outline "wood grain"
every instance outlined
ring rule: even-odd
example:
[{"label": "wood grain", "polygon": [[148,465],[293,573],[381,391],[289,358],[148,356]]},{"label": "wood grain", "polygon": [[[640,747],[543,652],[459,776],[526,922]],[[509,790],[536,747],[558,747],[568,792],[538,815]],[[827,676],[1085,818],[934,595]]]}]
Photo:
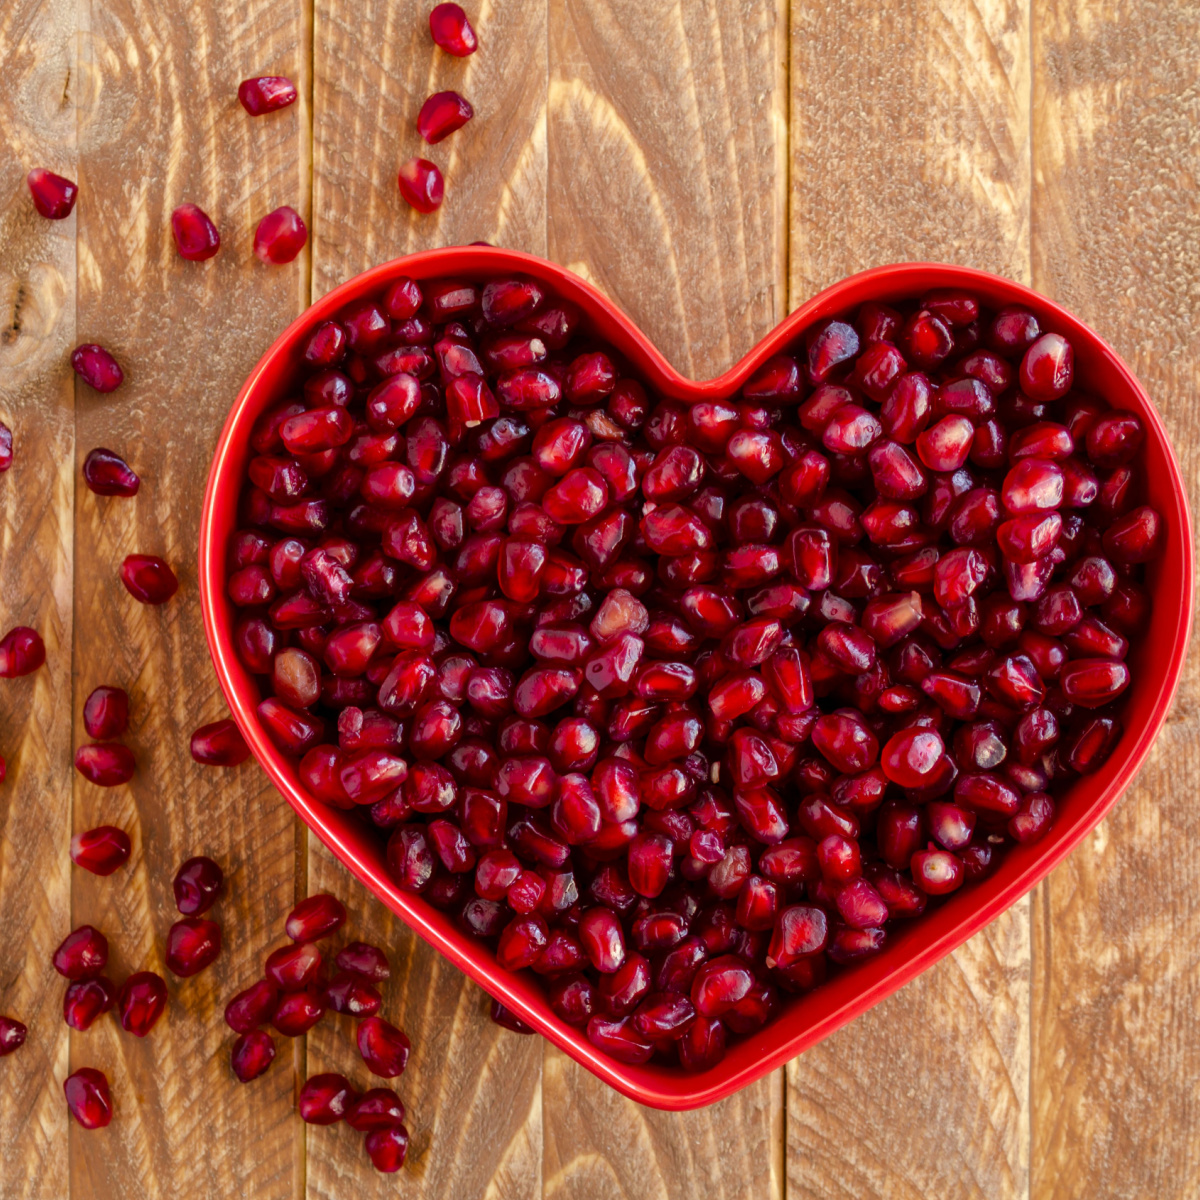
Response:
[{"label": "wood grain", "polygon": [[[543,9],[515,0],[496,0],[474,18],[482,49],[463,61],[437,50],[428,32],[428,4],[318,0],[314,28],[314,294],[320,294],[369,266],[413,250],[480,239],[541,254],[546,253],[546,27]],[[426,1197],[490,1196],[502,1200],[524,1200],[541,1192],[541,1039],[513,1035],[488,1021],[486,996],[364,891],[313,837],[309,862],[309,891],[332,891],[346,902],[352,914],[347,935],[384,945],[392,959],[394,977],[386,989],[384,1015],[407,1031],[414,1045],[413,1060],[397,1088],[407,1107],[412,1144],[404,1176],[405,1194]],[[309,1131],[307,1185],[310,1197],[394,1196],[397,1180],[374,1171],[356,1135],[345,1129]],[[363,1088],[384,1083],[369,1075],[356,1052],[350,1019],[325,1021],[308,1036],[308,1071],[341,1071]],[[477,114],[463,130],[435,147],[426,147],[414,128],[417,113],[428,93],[450,87],[468,97]],[[446,203],[433,215],[418,215],[401,201],[395,181],[399,163],[417,154],[439,163],[446,175]]]},{"label": "wood grain", "polygon": [[61,982],[48,962],[70,921],[70,724],[61,715],[71,707],[71,620],[74,427],[72,375],[67,362],[75,327],[75,217],[50,223],[36,213],[24,178],[30,168],[41,165],[73,178],[77,167],[73,94],[75,9],[71,4],[20,0],[0,8],[0,57],[6,81],[0,96],[0,310],[0,417],[14,434],[14,464],[0,479],[0,609],[4,632],[18,623],[38,628],[46,644],[47,665],[29,677],[0,681],[0,752],[7,761],[7,779],[0,789],[0,1013],[22,1020],[30,1030],[25,1047],[0,1065],[0,1191],[9,1198],[65,1195],[68,1184],[67,1118],[60,1085],[68,1072],[68,1032],[61,1020]]},{"label": "wood grain", "polygon": [[[128,867],[109,880],[76,874],[72,920],[99,926],[110,938],[112,976],[148,968],[166,975],[171,999],[166,1017],[144,1041],[123,1033],[111,1017],[72,1039],[72,1066],[100,1066],[110,1077],[117,1116],[104,1132],[72,1131],[71,1184],[74,1195],[141,1197],[173,1195],[292,1197],[298,1192],[303,1134],[292,1113],[293,1080],[286,1041],[274,1071],[248,1089],[228,1071],[230,1036],[220,1017],[226,998],[260,974],[262,950],[294,899],[293,815],[252,763],[232,771],[197,767],[188,754],[190,732],[225,713],[202,632],[195,567],[200,503],[215,438],[240,383],[273,336],[307,302],[307,255],[285,268],[264,267],[252,256],[253,227],[266,211],[286,202],[307,213],[307,114],[303,105],[253,122],[235,100],[239,79],[269,69],[290,75],[307,92],[308,49],[301,3],[217,2],[168,8],[141,0],[104,0],[81,10],[78,336],[108,345],[127,371],[122,389],[104,398],[80,384],[77,396],[77,462],[97,444],[126,455],[143,479],[136,500],[102,499],[79,487],[75,513],[75,737],[86,741],[79,714],[82,698],[99,683],[120,684],[131,695],[130,743],[139,769],[129,787],[103,791],[75,777],[75,828],[110,822],[131,830],[136,850]],[[224,925],[225,951],[214,967],[186,982],[167,975],[162,958],[166,931],[176,917],[170,882],[179,862],[202,852],[224,867],[229,887],[213,914]],[[181,579],[179,594],[161,609],[136,604],[118,581],[119,561],[131,551],[161,554]],[[184,200],[201,204],[222,230],[221,254],[204,265],[179,259],[170,233],[169,214]]]},{"label": "wood grain", "polygon": [[[1092,1194],[1113,1197],[1191,1197],[1200,1192],[1200,1137],[1195,1082],[1200,1072],[1200,1036],[1196,1028],[1200,923],[1195,852],[1200,828],[1193,799],[1200,772],[1200,671],[1194,649],[1172,714],[1138,780],[1098,829],[1039,889],[1034,920],[1033,1194],[1041,1200]],[[1200,29],[1197,5],[1057,1],[1038,4],[1035,25],[1035,172],[1033,252],[1035,286],[1073,310],[1116,347],[1145,385],[1169,428],[1196,511],[1200,462],[1197,341],[1200,330],[1200,216],[1194,186],[1200,163],[1200,98],[1194,49]]]},{"label": "wood grain", "polygon": [[[1003,0],[972,6],[878,5],[858,0],[839,6],[836,23],[825,6],[792,2],[792,152],[791,299],[793,306],[844,275],[885,262],[921,259],[965,262],[1027,281],[1029,274],[1029,17],[1025,4]],[[804,1197],[1028,1196],[1029,1182],[1029,901],[1023,901],[927,974],[788,1066],[787,1104],[788,1196]]]}]

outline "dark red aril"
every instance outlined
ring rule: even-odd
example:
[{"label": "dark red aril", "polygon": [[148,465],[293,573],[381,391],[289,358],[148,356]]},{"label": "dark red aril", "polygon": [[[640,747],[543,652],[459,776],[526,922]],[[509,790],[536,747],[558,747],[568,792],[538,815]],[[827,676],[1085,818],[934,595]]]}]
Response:
[{"label": "dark red aril", "polygon": [[141,603],[152,605],[164,605],[178,590],[178,581],[170,566],[162,559],[152,555],[130,554],[123,561],[121,568],[121,579],[127,591]]},{"label": "dark red aril", "polygon": [[44,664],[46,656],[44,643],[40,633],[29,627],[19,626],[10,630],[0,641],[0,678],[13,678],[29,674],[38,669]]},{"label": "dark red aril", "polygon": [[31,169],[27,176],[27,182],[36,209],[45,219],[58,220],[65,219],[72,211],[78,195],[78,186],[70,180],[41,167]]},{"label": "dark red aril", "polygon": [[411,1048],[409,1040],[403,1032],[381,1018],[374,1016],[365,1019],[359,1023],[356,1039],[360,1054],[372,1073],[385,1078],[394,1078],[403,1072],[407,1063]]},{"label": "dark red aril", "polygon": [[172,231],[179,255],[188,261],[204,261],[216,255],[220,247],[220,235],[215,225],[206,213],[196,204],[186,203],[175,209],[171,217]]},{"label": "dark red aril", "polygon": [[443,91],[432,95],[423,103],[417,118],[418,132],[428,144],[436,144],[465,125],[475,114],[469,102],[456,91]]},{"label": "dark red aril", "polygon": [[64,1082],[64,1092],[69,1112],[82,1127],[89,1130],[106,1127],[112,1119],[113,1108],[107,1078],[102,1072],[94,1068],[84,1067],[67,1076]]},{"label": "dark red aril", "polygon": [[173,891],[178,910],[186,916],[197,916],[209,910],[219,896],[224,878],[223,871],[217,863],[208,857],[198,856],[186,860],[178,869],[173,881]]},{"label": "dark red aril", "polygon": [[245,111],[252,116],[258,116],[284,108],[294,103],[298,96],[297,89],[289,78],[275,76],[264,76],[245,79],[238,86],[238,99]]},{"label": "dark red aril", "polygon": [[167,966],[175,976],[189,977],[198,973],[216,960],[220,953],[222,944],[221,927],[215,921],[199,918],[183,918],[173,924],[168,932],[164,957]]},{"label": "dark red aril", "polygon": [[285,925],[287,936],[297,942],[313,942],[330,935],[340,928],[346,919],[346,910],[339,900],[327,893],[321,893],[309,897],[297,904],[288,916]]},{"label": "dark red aril", "polygon": [[257,227],[254,238],[254,253],[265,264],[285,264],[294,260],[306,244],[308,236],[307,228],[301,216],[289,206],[282,206],[263,217]]},{"label": "dark red aril", "polygon": [[131,843],[127,833],[113,826],[102,826],[74,835],[71,840],[70,853],[73,862],[99,876],[109,876],[127,862],[131,853]]},{"label": "dark red aril", "polygon": [[457,57],[464,57],[470,55],[477,49],[478,41],[474,30],[461,6],[456,3],[439,3],[431,11],[429,19],[431,34],[434,41],[440,48]]},{"label": "dark red aril", "polygon": [[128,497],[136,495],[140,485],[139,477],[120,456],[105,448],[95,448],[89,452],[84,461],[83,474],[88,488],[96,495]]},{"label": "dark red aril", "polygon": [[142,971],[129,976],[121,986],[117,999],[118,1016],[123,1030],[139,1037],[147,1036],[165,1011],[168,997],[165,981],[156,972]]},{"label": "dark red aril", "polygon": [[123,371],[111,353],[101,345],[85,343],[78,346],[72,353],[71,362],[73,370],[90,386],[95,390],[102,393],[111,393],[122,383],[124,376]]},{"label": "dark red aril", "polygon": [[411,158],[400,167],[398,182],[401,197],[415,210],[422,213],[430,213],[436,210],[442,202],[444,193],[444,183],[441,171],[435,164],[423,158]]},{"label": "dark red aril", "polygon": [[247,1083],[261,1076],[270,1066],[275,1057],[276,1052],[273,1039],[265,1030],[253,1029],[239,1036],[234,1043],[231,1052],[231,1067],[236,1078],[243,1083]]}]

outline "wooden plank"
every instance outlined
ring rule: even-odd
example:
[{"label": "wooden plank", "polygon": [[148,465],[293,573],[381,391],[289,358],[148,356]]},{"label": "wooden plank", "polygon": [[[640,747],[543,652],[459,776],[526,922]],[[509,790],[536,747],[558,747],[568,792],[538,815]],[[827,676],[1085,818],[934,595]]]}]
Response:
[{"label": "wooden plank", "polygon": [[[313,294],[324,292],[371,265],[420,248],[481,240],[542,254],[546,252],[545,165],[546,28],[544,11],[516,0],[497,0],[476,23],[481,49],[463,61],[437,50],[428,32],[428,4],[318,0],[315,14]],[[384,1015],[406,1030],[413,1042],[413,1060],[397,1088],[406,1105],[412,1142],[402,1181],[407,1194],[424,1197],[484,1196],[525,1200],[541,1191],[541,1052],[538,1039],[517,1036],[489,1022],[484,994],[371,898],[314,838],[310,841],[309,890],[331,890],[348,904],[350,935],[387,947],[394,976],[385,989]],[[309,1130],[307,1184],[310,1197],[393,1196],[397,1180],[374,1172],[357,1136],[347,1129],[325,1130]],[[341,1071],[363,1089],[378,1083],[359,1061],[349,1018],[323,1021],[308,1037],[308,1072]],[[471,123],[438,146],[426,147],[415,130],[416,114],[428,93],[453,88],[468,97],[477,112]],[[446,199],[439,212],[424,217],[411,211],[397,194],[396,173],[401,162],[417,154],[439,163],[446,175]]]},{"label": "wooden plank", "polygon": [[[792,145],[791,298],[794,305],[846,274],[885,262],[919,259],[958,261],[1026,280],[1029,276],[1029,18],[1025,0],[1000,0],[942,9],[911,3],[883,8],[866,0],[839,5],[835,23],[824,5],[792,4]],[[1028,901],[1023,901],[943,963],[788,1066],[788,1195],[802,1197],[1026,1196],[1028,1192],[1030,954]]]},{"label": "wooden plank", "polygon": [[[786,23],[782,8],[769,0],[733,4],[560,0],[551,6],[550,161],[550,255],[595,282],[632,316],[679,369],[696,377],[715,376],[751,348],[784,314],[785,265]],[[544,1069],[545,1195],[563,1199],[626,1196],[774,1197],[782,1194],[782,1080],[775,1075],[721,1104],[681,1115],[639,1108],[547,1044]]]},{"label": "wooden plank", "polygon": [[[1197,865],[1187,850],[1200,836],[1193,799],[1199,772],[1200,670],[1193,652],[1172,715],[1139,779],[1097,831],[1039,888],[1033,931],[1035,978],[1033,1013],[1033,1194],[1037,1197],[1186,1197],[1200,1192],[1200,1129],[1196,1117],[1196,1080],[1200,1073],[1200,1038],[1192,1018],[1197,998]],[[1200,317],[1195,281],[1200,271],[1200,217],[1194,196],[1200,114],[1194,49],[1200,30],[1200,6],[1050,0],[1035,6],[1035,170],[1033,256],[1035,285],[1076,313],[1114,345],[1146,386],[1171,432],[1196,511],[1200,465],[1197,341]]]},{"label": "wooden plank", "polygon": [[[309,53],[302,3],[222,0],[167,9],[145,0],[104,0],[82,10],[80,105],[79,336],[108,345],[126,368],[125,385],[109,397],[78,390],[77,459],[98,444],[126,454],[144,481],[136,500],[102,499],[79,487],[76,505],[75,740],[86,741],[79,715],[83,697],[98,683],[118,683],[131,693],[129,737],[140,767],[129,787],[105,791],[75,780],[75,829],[111,822],[132,831],[136,850],[128,868],[108,880],[76,873],[72,920],[92,922],[110,937],[113,978],[144,968],[168,975],[168,1015],[143,1042],[122,1032],[111,1018],[72,1039],[72,1064],[101,1066],[111,1080],[116,1116],[104,1132],[72,1131],[71,1186],[75,1195],[293,1197],[301,1186],[303,1130],[293,1114],[293,1075],[286,1042],[271,1074],[247,1088],[234,1081],[227,1064],[232,1038],[220,1018],[224,1001],[261,973],[261,953],[294,899],[295,845],[292,813],[252,763],[232,771],[195,766],[187,749],[192,729],[226,714],[203,637],[196,580],[197,530],[208,464],[220,426],[243,378],[280,328],[308,301],[307,254],[288,267],[265,267],[252,256],[253,229],[264,212],[285,202],[308,213],[308,125],[306,104],[252,122],[235,100],[239,79],[268,71],[290,75],[307,94]],[[223,864],[229,885],[214,914],[224,927],[225,951],[215,966],[189,981],[174,980],[163,968],[163,941],[176,914],[170,884],[179,862],[201,852]],[[181,579],[178,595],[161,609],[138,605],[118,582],[119,561],[133,551],[161,554]],[[169,215],[184,200],[201,204],[222,230],[222,251],[206,264],[179,259],[170,232]]]},{"label": "wooden plank", "polygon": [[0,681],[0,752],[7,761],[7,780],[0,788],[0,1013],[22,1020],[30,1031],[24,1048],[0,1062],[0,1173],[6,1196],[58,1197],[68,1190],[67,1116],[60,1084],[68,1072],[68,1031],[61,1019],[61,981],[48,962],[70,921],[70,725],[61,715],[71,706],[71,615],[74,424],[72,375],[68,362],[75,331],[75,217],[49,223],[34,210],[24,175],[35,165],[76,177],[74,5],[20,0],[0,9],[0,59],[5,65],[5,84],[0,96],[0,194],[6,197],[0,219],[0,419],[14,432],[14,464],[0,480],[0,619],[4,632],[18,623],[38,628],[46,644],[47,665],[29,677]]}]

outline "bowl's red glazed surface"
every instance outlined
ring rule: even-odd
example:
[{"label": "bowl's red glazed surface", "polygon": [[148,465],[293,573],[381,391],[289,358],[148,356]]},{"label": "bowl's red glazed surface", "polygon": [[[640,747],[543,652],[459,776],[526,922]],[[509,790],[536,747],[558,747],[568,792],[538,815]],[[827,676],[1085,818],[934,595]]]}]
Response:
[{"label": "bowl's red glazed surface", "polygon": [[[1191,525],[1179,466],[1155,407],[1127,367],[1104,341],[1063,309],[1024,287],[983,272],[937,264],[903,264],[872,269],[836,284],[801,306],[723,376],[700,384],[681,377],[625,315],[581,278],[539,258],[488,247],[455,247],[418,254],[377,267],[327,294],[284,331],[259,362],[237,397],[221,435],[210,471],[200,533],[200,585],[206,633],[221,686],[252,751],[291,805],[350,870],[412,928],[522,1018],[610,1085],[643,1104],[678,1111],[720,1100],[799,1054],[927,969],[1015,902],[1071,851],[1114,804],[1140,768],[1166,716],[1181,674],[1191,623],[1193,558]],[[581,307],[593,334],[610,342],[654,392],[688,401],[731,396],[768,357],[783,350],[814,321],[851,312],[864,301],[914,298],[935,287],[969,288],[991,309],[1018,302],[1035,312],[1043,328],[1064,334],[1076,348],[1076,385],[1142,417],[1148,432],[1143,453],[1149,502],[1162,513],[1167,528],[1166,551],[1149,569],[1147,584],[1155,602],[1148,630],[1129,658],[1134,674],[1123,715],[1125,735],[1103,769],[1071,786],[1048,835],[1037,844],[1012,847],[992,876],[951,896],[947,902],[916,921],[895,926],[883,953],[840,973],[811,993],[787,999],[777,1020],[734,1045],[718,1066],[697,1075],[658,1065],[626,1065],[609,1058],[553,1014],[535,980],[500,969],[490,949],[459,932],[450,917],[392,884],[385,867],[383,842],[354,815],[312,800],[298,780],[296,766],[274,747],[255,717],[260,688],[236,657],[231,638],[234,611],[226,596],[225,548],[236,521],[238,496],[249,460],[248,433],[261,412],[285,394],[294,377],[296,350],[312,327],[355,299],[380,293],[394,278],[485,277],[515,272],[533,276]]]}]

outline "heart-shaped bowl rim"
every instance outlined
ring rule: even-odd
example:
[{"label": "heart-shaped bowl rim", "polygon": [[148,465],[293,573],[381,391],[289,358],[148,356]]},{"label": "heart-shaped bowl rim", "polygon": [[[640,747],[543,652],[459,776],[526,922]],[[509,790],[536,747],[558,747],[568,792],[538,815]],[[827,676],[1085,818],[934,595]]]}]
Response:
[{"label": "heart-shaped bowl rim", "polygon": [[[220,684],[249,747],[293,808],[351,872],[415,931],[532,1027],[618,1091],[653,1108],[683,1110],[716,1102],[785,1063],[892,993],[966,940],[1028,892],[1093,829],[1133,779],[1163,724],[1182,672],[1192,619],[1193,560],[1191,522],[1180,468],[1158,413],[1131,371],[1102,339],[1064,309],[1022,285],[975,269],[912,262],[880,267],[850,277],[824,290],[797,309],[723,375],[701,383],[685,379],[617,306],[576,274],[534,256],[484,245],[426,251],[389,262],[353,278],[318,300],[274,341],[245,382],[223,427],[210,470],[200,529],[199,576],[205,631]],[[958,892],[919,920],[896,927],[882,953],[835,973],[825,984],[803,995],[784,998],[779,1015],[761,1030],[734,1043],[721,1063],[697,1075],[652,1063],[634,1066],[615,1061],[554,1014],[534,979],[500,969],[490,948],[459,931],[451,917],[391,882],[378,835],[352,815],[311,799],[298,779],[296,767],[267,737],[255,713],[261,691],[232,648],[233,607],[226,597],[225,547],[235,525],[253,421],[296,379],[295,354],[307,332],[353,300],[378,294],[396,278],[482,278],[513,273],[527,274],[549,285],[560,298],[579,304],[590,332],[611,344],[652,391],[689,402],[732,396],[765,360],[786,348],[816,320],[849,313],[864,301],[914,298],[937,286],[969,289],[991,308],[1015,303],[1030,308],[1045,328],[1068,336],[1076,350],[1076,381],[1114,407],[1136,411],[1147,427],[1144,454],[1148,499],[1165,517],[1167,548],[1147,572],[1154,605],[1147,634],[1129,656],[1135,674],[1122,715],[1125,731],[1110,760],[1095,774],[1077,780],[1063,797],[1052,830],[1038,844],[1012,847],[990,877]]]}]

